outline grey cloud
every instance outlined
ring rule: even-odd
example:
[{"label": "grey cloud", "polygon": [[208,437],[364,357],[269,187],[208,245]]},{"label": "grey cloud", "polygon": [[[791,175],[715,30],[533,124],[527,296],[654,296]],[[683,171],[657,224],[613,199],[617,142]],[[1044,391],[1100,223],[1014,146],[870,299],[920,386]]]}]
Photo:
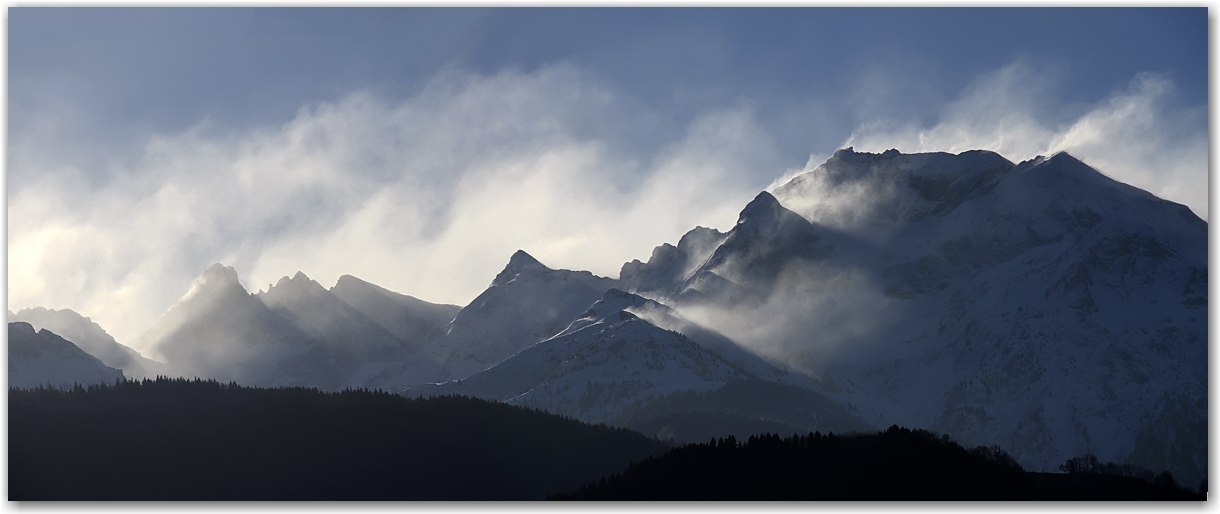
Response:
[{"label": "grey cloud", "polygon": [[1129,86],[1094,104],[1074,105],[1064,103],[1055,93],[1054,76],[1020,60],[978,78],[933,122],[888,118],[861,125],[842,145],[876,153],[892,148],[905,152],[945,151],[955,153],[973,149],[993,150],[1016,162],[1065,150],[1115,179],[1140,187],[1167,199],[1187,205],[1205,220],[1208,215],[1206,187],[1208,178],[1206,121],[1203,107],[1182,106],[1172,101],[1175,89],[1171,80],[1149,72],[1135,76]]},{"label": "grey cloud", "polygon": [[[511,253],[521,248],[555,266],[614,276],[623,262],[645,257],[659,242],[674,241],[694,225],[729,229],[742,206],[770,181],[816,167],[833,148],[808,138],[808,163],[789,162],[785,149],[804,134],[830,134],[837,125],[831,118],[856,108],[810,97],[790,104],[799,123],[774,117],[775,102],[739,101],[707,109],[675,130],[653,126],[679,123],[660,118],[643,103],[607,87],[577,65],[557,64],[533,72],[507,71],[487,75],[447,69],[405,100],[391,100],[369,91],[354,92],[334,101],[306,105],[286,124],[232,128],[206,120],[183,132],[153,134],[130,158],[121,147],[91,162],[57,139],[74,115],[51,112],[45,130],[16,134],[11,138],[9,206],[9,307],[70,308],[94,318],[122,343],[131,343],[213,261],[235,266],[252,291],[299,270],[327,285],[346,273],[429,301],[463,304],[481,291]],[[1149,74],[1102,102],[1064,110],[1049,122],[1037,116],[1061,106],[1051,77],[1020,61],[979,78],[931,122],[921,122],[923,109],[889,109],[900,114],[859,125],[846,144],[874,152],[894,148],[906,151],[993,149],[1015,160],[1063,148],[1111,175],[1206,212],[1206,135],[1205,115],[1173,106],[1173,83]],[[933,95],[917,83],[847,116],[883,114],[911,88]],[[641,147],[626,133],[638,126],[654,140]],[[860,79],[885,93],[879,71]]]},{"label": "grey cloud", "polygon": [[596,132],[600,118],[622,128],[637,114],[571,66],[557,65],[532,73],[507,72],[486,76],[451,70],[438,76],[417,95],[399,103],[366,92],[355,92],[337,101],[306,106],[288,124],[227,131],[204,122],[187,131],[150,137],[137,163],[118,169],[101,185],[81,180],[79,169],[34,163],[55,163],[53,148],[37,147],[38,159],[23,161],[42,170],[10,192],[10,306],[62,306],[89,314],[123,342],[132,343],[208,264],[219,261],[237,267],[251,291],[299,269],[326,284],[349,272],[391,289],[436,301],[463,304],[483,289],[507,256],[520,247],[559,266],[613,275],[622,263],[696,225],[730,224],[739,206],[764,184],[740,169],[764,170],[775,165],[774,146],[747,106],[709,111],[654,155],[637,155]]}]

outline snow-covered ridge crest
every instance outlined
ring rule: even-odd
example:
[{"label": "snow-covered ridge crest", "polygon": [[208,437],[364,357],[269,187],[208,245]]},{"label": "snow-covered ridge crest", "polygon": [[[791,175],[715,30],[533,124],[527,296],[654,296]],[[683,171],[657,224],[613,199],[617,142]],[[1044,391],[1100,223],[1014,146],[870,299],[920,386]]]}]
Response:
[{"label": "snow-covered ridge crest", "polygon": [[[551,269],[519,250],[480,296],[461,309],[422,305],[348,277],[328,292],[302,274],[283,279],[265,294],[247,295],[230,267],[212,266],[162,319],[192,322],[169,340],[195,339],[175,350],[198,363],[212,350],[246,352],[232,342],[244,338],[255,342],[239,362],[260,362],[238,375],[271,383],[340,384],[395,390],[446,380],[443,390],[519,402],[590,420],[608,420],[662,397],[688,402],[682,387],[714,395],[742,384],[755,393],[776,385],[801,385],[783,376],[805,375],[802,387],[824,399],[816,409],[849,411],[878,427],[895,423],[946,432],[966,444],[1000,444],[1030,469],[1048,469],[1083,452],[1172,472],[1190,484],[1206,473],[1207,225],[1186,208],[1108,178],[1064,152],[1015,164],[992,152],[873,154],[844,149],[816,168],[751,201],[728,233],[697,226],[674,244],[657,245],[647,263],[627,262],[616,280],[581,271]],[[353,344],[380,338],[390,343],[348,353]],[[395,347],[380,331],[417,343]],[[234,359],[217,359],[215,369],[228,372]],[[806,406],[813,395],[795,395]],[[281,293],[293,301],[271,301]]]},{"label": "snow-covered ridge crest", "polygon": [[748,378],[738,368],[680,333],[660,328],[628,311],[627,307],[649,301],[613,288],[558,334],[534,344],[492,367],[459,380],[412,388],[403,393],[412,396],[447,394],[465,394],[538,408],[592,422],[609,422],[621,416],[626,409],[670,393],[681,391],[709,391],[723,386],[727,380]]},{"label": "snow-covered ridge crest", "polygon": [[217,294],[226,289],[231,289],[235,286],[240,287],[238,275],[234,268],[220,263],[213,263],[192,284],[186,293],[174,305],[183,304],[191,301],[197,296],[212,293]]},{"label": "snow-covered ridge crest", "polygon": [[607,290],[618,285],[616,280],[596,276],[587,271],[556,270],[547,267],[522,250],[518,250],[488,288],[457,314],[449,325],[444,336],[429,346],[426,351],[442,368],[442,375],[431,381],[462,378],[496,364],[537,342],[546,339],[563,330],[574,317],[588,307]]},{"label": "snow-covered ridge crest", "polygon": [[497,275],[490,286],[501,286],[506,285],[520,274],[533,272],[535,274],[542,272],[549,271],[550,269],[523,250],[518,249],[511,257],[505,268]]},{"label": "snow-covered ridge crest", "polygon": [[900,221],[916,221],[929,215],[942,214],[969,198],[983,194],[1015,165],[994,152],[977,150],[959,154],[937,153],[903,154],[893,149],[879,154],[860,152],[847,148],[837,151],[824,163],[775,189],[774,195],[785,207],[796,212],[812,222],[843,230],[860,228],[885,229]]}]

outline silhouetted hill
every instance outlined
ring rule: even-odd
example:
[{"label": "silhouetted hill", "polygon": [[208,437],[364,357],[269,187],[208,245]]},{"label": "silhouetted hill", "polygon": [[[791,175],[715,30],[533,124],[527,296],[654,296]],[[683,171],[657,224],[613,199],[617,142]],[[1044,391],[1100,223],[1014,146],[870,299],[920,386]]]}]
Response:
[{"label": "silhouetted hill", "polygon": [[752,436],[740,445],[733,437],[685,446],[631,465],[625,472],[595,481],[576,491],[551,497],[560,500],[1059,500],[1202,500],[1206,497],[1176,487],[1170,479],[1155,483],[1133,477],[1096,474],[1027,473],[1006,453],[996,447],[967,450],[945,436],[893,426],[887,431],[871,435],[836,436],[817,433],[781,439],[778,435]]},{"label": "silhouetted hill", "polygon": [[29,322],[10,322],[8,326],[8,381],[10,385],[18,387],[50,386],[59,388],[70,387],[74,384],[89,384],[110,383],[123,380],[124,376],[121,370],[106,366],[102,361],[86,352],[73,343],[46,329],[36,331]]},{"label": "silhouetted hill", "polygon": [[540,499],[624,468],[631,462],[665,450],[666,446],[632,431],[591,425],[519,407],[461,397],[409,399],[381,392],[355,391],[328,393],[302,388],[260,389],[200,380],[160,379],[62,391],[42,389],[9,391],[9,500],[497,500]]}]

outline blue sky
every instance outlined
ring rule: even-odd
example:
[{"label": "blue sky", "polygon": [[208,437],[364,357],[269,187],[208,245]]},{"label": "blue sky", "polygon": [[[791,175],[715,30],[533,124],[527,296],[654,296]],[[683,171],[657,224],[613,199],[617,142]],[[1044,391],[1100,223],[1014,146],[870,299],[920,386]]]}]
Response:
[{"label": "blue sky", "polygon": [[479,293],[518,247],[550,265],[616,276],[619,266],[699,224],[728,230],[741,207],[760,190],[814,165],[843,145],[863,150],[954,151],[988,147],[1015,161],[1065,149],[1106,173],[1207,214],[1207,9],[926,8],[642,9],[125,9],[9,8],[8,106],[9,308],[36,306],[78,309],[131,345],[211,261],[234,265],[252,291],[300,269],[328,287],[344,272],[426,300],[463,304]]}]

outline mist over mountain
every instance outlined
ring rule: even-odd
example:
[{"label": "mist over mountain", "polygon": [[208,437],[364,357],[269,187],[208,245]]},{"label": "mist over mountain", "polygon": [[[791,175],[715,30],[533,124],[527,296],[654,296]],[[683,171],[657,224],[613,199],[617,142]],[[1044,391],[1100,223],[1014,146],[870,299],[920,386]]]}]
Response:
[{"label": "mist over mountain", "polygon": [[145,357],[135,350],[117,342],[99,325],[88,318],[68,309],[55,310],[38,307],[21,310],[15,313],[9,312],[9,322],[27,322],[36,330],[45,329],[68,340],[87,353],[95,357],[108,367],[120,369],[127,378],[134,379],[156,376],[165,372],[164,365]]},{"label": "mist over mountain", "polygon": [[632,313],[628,306],[647,302],[643,298],[611,288],[558,334],[527,348],[495,366],[457,381],[409,390],[409,395],[463,394],[534,407],[592,422],[607,422],[619,417],[630,404],[643,401],[650,397],[678,391],[707,391],[723,385],[726,380],[746,377],[744,372],[681,334],[662,329]]},{"label": "mist over mountain", "polygon": [[461,309],[460,306],[431,303],[391,291],[349,275],[342,275],[330,290],[333,295],[365,316],[377,325],[394,336],[408,352],[418,351],[427,343],[443,335],[445,328]]},{"label": "mist over mountain", "polygon": [[213,264],[138,344],[175,374],[257,385],[300,385],[330,389],[366,387],[414,395],[464,394],[537,408],[587,421],[627,426],[676,440],[754,430],[861,430],[898,424],[946,433],[967,446],[1002,446],[1029,470],[1052,470],[1064,460],[1091,452],[1102,460],[1172,471],[1181,483],[1196,483],[1207,475],[1207,224],[1185,207],[1112,180],[1064,152],[1015,164],[990,151],[915,154],[854,152],[850,147],[748,203],[728,232],[697,226],[679,239],[656,247],[647,261],[625,262],[617,279],[547,267],[524,251],[516,252],[483,293],[465,307],[431,304],[344,275],[329,291],[300,272],[255,295],[243,289],[233,268]]},{"label": "mist over mountain", "polygon": [[[969,444],[1001,444],[1029,468],[1044,469],[1089,450],[1106,459],[1171,470],[1189,481],[1206,475],[1206,224],[1184,207],[1114,181],[1064,153],[1014,164],[991,152],[944,154],[857,153],[848,149],[774,190],[781,207],[760,194],[710,258],[675,289],[670,281],[640,282],[635,288],[670,298],[675,309],[773,361],[820,381],[836,400],[852,405],[877,426],[893,422],[946,432]],[[809,225],[791,221],[791,212],[799,212]]]},{"label": "mist over mountain", "polygon": [[315,336],[338,369],[336,379],[346,383],[353,374],[359,377],[380,370],[379,363],[400,362],[415,349],[408,343],[400,340],[381,326],[299,271],[291,278],[285,277],[266,291],[253,295],[273,311],[292,321],[292,325]]},{"label": "mist over mountain", "polygon": [[[217,263],[206,270],[183,298],[168,310],[143,337],[140,344],[164,360],[173,376],[202,377],[262,386],[308,386],[331,390],[346,387],[362,387],[374,376],[414,358],[450,307],[435,305],[385,291],[351,277],[343,281],[342,294],[353,299],[354,306],[301,273],[283,279],[263,292],[252,294],[243,289],[234,269]],[[382,298],[374,307],[370,298]]]},{"label": "mist over mountain", "polygon": [[28,322],[9,322],[8,327],[8,375],[9,387],[32,388],[42,386],[61,388],[70,388],[76,385],[113,384],[124,379],[122,371],[105,365],[95,357],[90,355],[69,341],[45,329],[36,331]]},{"label": "mist over mountain", "polygon": [[438,379],[457,379],[485,369],[562,330],[579,313],[616,284],[615,280],[596,276],[586,271],[552,270],[525,252],[518,250],[510,259],[506,267],[495,278],[487,289],[459,312],[447,328],[444,336],[429,346],[427,351],[441,364],[442,374]]}]

